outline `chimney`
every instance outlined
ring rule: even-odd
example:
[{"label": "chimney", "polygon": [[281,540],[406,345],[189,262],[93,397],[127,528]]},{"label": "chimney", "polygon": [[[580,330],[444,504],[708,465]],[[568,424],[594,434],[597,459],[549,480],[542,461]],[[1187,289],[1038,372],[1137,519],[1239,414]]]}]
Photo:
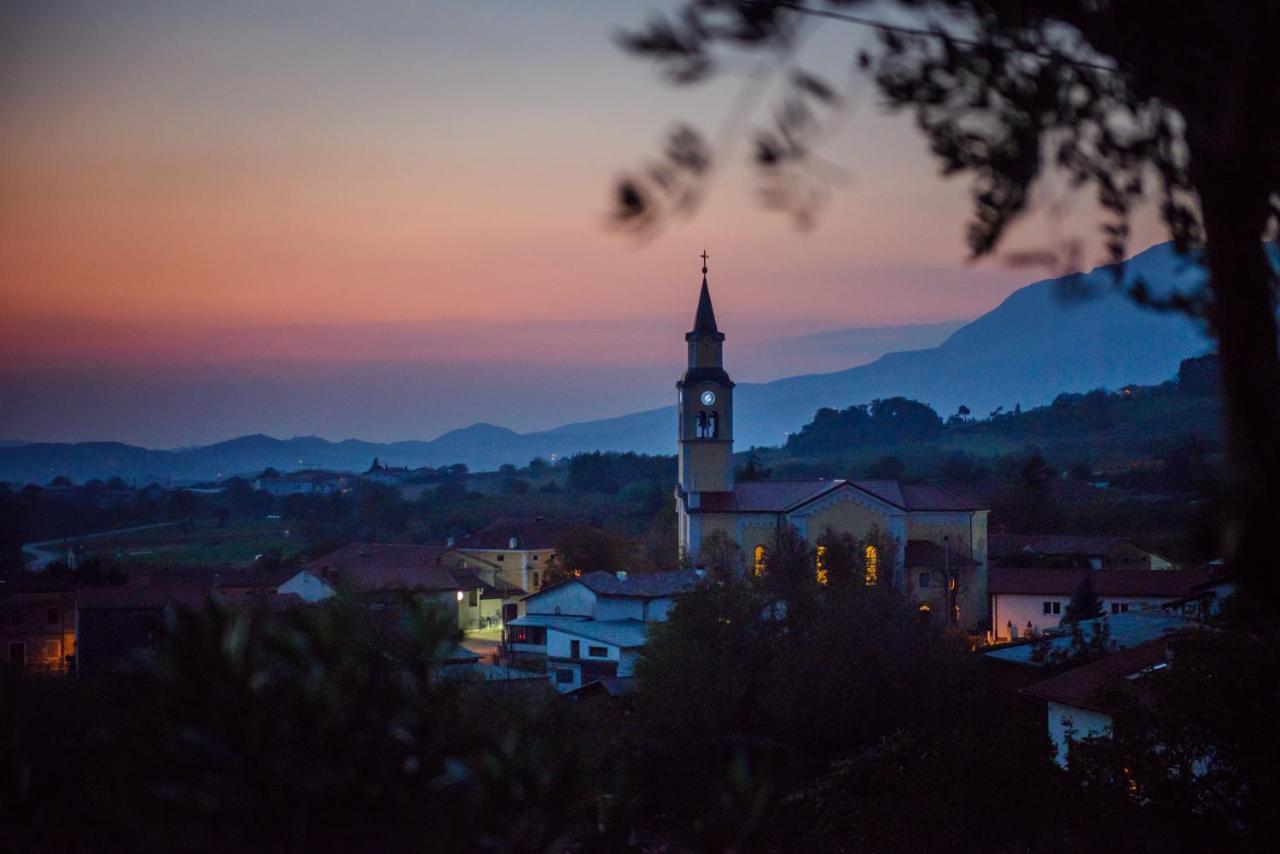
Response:
[{"label": "chimney", "polygon": [[627,579],[627,571],[619,571],[615,573],[617,578],[620,582],[625,582]]},{"label": "chimney", "polygon": [[509,550],[517,550],[517,538],[513,536],[509,538],[509,544],[508,546]]}]

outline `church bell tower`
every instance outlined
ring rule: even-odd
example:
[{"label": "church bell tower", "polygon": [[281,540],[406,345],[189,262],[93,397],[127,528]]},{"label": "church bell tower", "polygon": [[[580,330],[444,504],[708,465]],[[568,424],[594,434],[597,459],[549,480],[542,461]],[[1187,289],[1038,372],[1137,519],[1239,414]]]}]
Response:
[{"label": "church bell tower", "polygon": [[726,336],[718,330],[706,277],[708,256],[703,252],[703,278],[693,329],[685,335],[688,353],[687,369],[677,385],[679,417],[679,477],[677,490],[680,540],[686,555],[691,559],[696,557],[699,541],[697,520],[691,517],[703,508],[703,499],[707,493],[732,493],[733,487],[732,445],[733,441],[733,384],[723,366],[723,343]]}]

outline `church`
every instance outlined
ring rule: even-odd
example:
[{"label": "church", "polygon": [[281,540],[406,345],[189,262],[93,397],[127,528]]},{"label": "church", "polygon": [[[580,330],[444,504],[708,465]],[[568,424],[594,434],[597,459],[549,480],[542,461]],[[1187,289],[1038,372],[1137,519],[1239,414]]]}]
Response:
[{"label": "church", "polygon": [[692,331],[686,334],[688,365],[678,387],[678,474],[676,506],[679,542],[683,558],[697,567],[702,542],[715,531],[722,531],[743,549],[745,572],[764,573],[764,557],[783,525],[791,525],[813,545],[827,528],[863,539],[873,537],[890,544],[893,554],[880,555],[874,546],[866,546],[867,583],[894,584],[923,612],[940,615],[951,624],[968,630],[987,621],[987,508],[935,486],[884,480],[823,479],[798,481],[759,481],[735,483],[733,461],[734,385],[723,365],[724,334],[718,328],[707,281],[704,257],[703,278]]}]

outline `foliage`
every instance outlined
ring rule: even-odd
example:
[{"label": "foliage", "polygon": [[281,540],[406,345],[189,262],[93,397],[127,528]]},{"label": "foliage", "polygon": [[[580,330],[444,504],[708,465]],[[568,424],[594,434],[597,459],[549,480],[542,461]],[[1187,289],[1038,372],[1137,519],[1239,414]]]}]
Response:
[{"label": "foliage", "polygon": [[574,455],[569,462],[567,487],[570,492],[602,492],[608,494],[618,494],[626,485],[640,481],[658,481],[669,483],[674,480],[674,461],[672,457],[651,456],[633,453],[624,454],[593,452]]},{"label": "foliage", "polygon": [[900,397],[874,400],[870,405],[855,405],[843,410],[824,408],[816,413],[813,421],[788,438],[785,448],[794,453],[827,453],[873,443],[934,440],[941,434],[943,422],[934,410],[926,404]]},{"label": "foliage", "polygon": [[741,577],[743,570],[743,551],[740,545],[722,529],[716,529],[702,539],[698,556],[698,565],[706,570],[709,576],[716,581],[729,582]]},{"label": "foliage", "polygon": [[585,525],[573,525],[558,534],[554,541],[554,547],[559,559],[559,566],[548,569],[548,581],[554,582],[595,571],[615,572],[632,566],[635,546],[633,542],[609,531]]},{"label": "foliage", "polygon": [[1065,648],[1054,644],[1052,635],[1042,634],[1036,638],[1031,651],[1031,660],[1036,663],[1051,666],[1079,666],[1098,659],[1114,651],[1115,647],[1111,639],[1109,622],[1105,617],[1090,624],[1089,634],[1087,639],[1078,621],[1067,621],[1064,616],[1063,622],[1070,625],[1070,643]]},{"label": "foliage", "polygon": [[1102,603],[1095,591],[1091,575],[1085,574],[1081,579],[1066,607],[1063,617],[1063,622],[1074,623],[1095,618],[1102,614]]},{"label": "foliage", "polygon": [[420,850],[425,838],[438,851],[546,849],[589,813],[578,757],[562,736],[571,729],[563,714],[532,694],[519,699],[475,694],[484,687],[440,681],[436,677],[454,632],[433,607],[410,601],[382,616],[344,601],[276,616],[233,611],[211,603],[199,611],[170,614],[154,658],[140,659],[106,683],[20,679],[7,671],[0,700],[4,794],[0,815],[8,832],[41,850],[93,848],[104,839],[129,850]]},{"label": "foliage", "polygon": [[1104,790],[1174,815],[1198,815],[1215,830],[1223,849],[1234,845],[1262,851],[1272,844],[1279,827],[1274,805],[1280,794],[1280,747],[1273,733],[1280,687],[1280,670],[1273,665],[1280,650],[1280,638],[1272,615],[1259,625],[1227,620],[1210,631],[1186,631],[1169,638],[1169,665],[1132,680],[1119,680],[1105,692],[1105,700],[1113,709],[1113,738],[1093,738],[1073,744],[1070,755],[1072,773],[1082,785]]}]

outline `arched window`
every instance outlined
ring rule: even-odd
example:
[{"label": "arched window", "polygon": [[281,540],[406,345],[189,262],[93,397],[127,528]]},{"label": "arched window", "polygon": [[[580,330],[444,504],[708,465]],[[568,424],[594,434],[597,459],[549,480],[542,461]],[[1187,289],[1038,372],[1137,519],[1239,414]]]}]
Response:
[{"label": "arched window", "polygon": [[816,578],[819,585],[825,586],[829,582],[828,571],[825,565],[826,547],[822,545],[818,545],[816,551]]},{"label": "arched window", "polygon": [[706,411],[700,411],[697,415],[697,438],[706,438],[708,434],[708,419]]},{"label": "arched window", "polygon": [[764,576],[765,570],[765,547],[762,545],[757,545],[754,550],[754,559],[753,572],[756,577]]},{"label": "arched window", "polygon": [[708,416],[709,423],[708,432],[709,438],[718,438],[719,434],[719,417],[717,412],[711,411]]},{"label": "arched window", "polygon": [[865,565],[864,578],[866,586],[874,586],[878,581],[878,553],[877,548],[873,545],[867,545],[865,549]]}]

